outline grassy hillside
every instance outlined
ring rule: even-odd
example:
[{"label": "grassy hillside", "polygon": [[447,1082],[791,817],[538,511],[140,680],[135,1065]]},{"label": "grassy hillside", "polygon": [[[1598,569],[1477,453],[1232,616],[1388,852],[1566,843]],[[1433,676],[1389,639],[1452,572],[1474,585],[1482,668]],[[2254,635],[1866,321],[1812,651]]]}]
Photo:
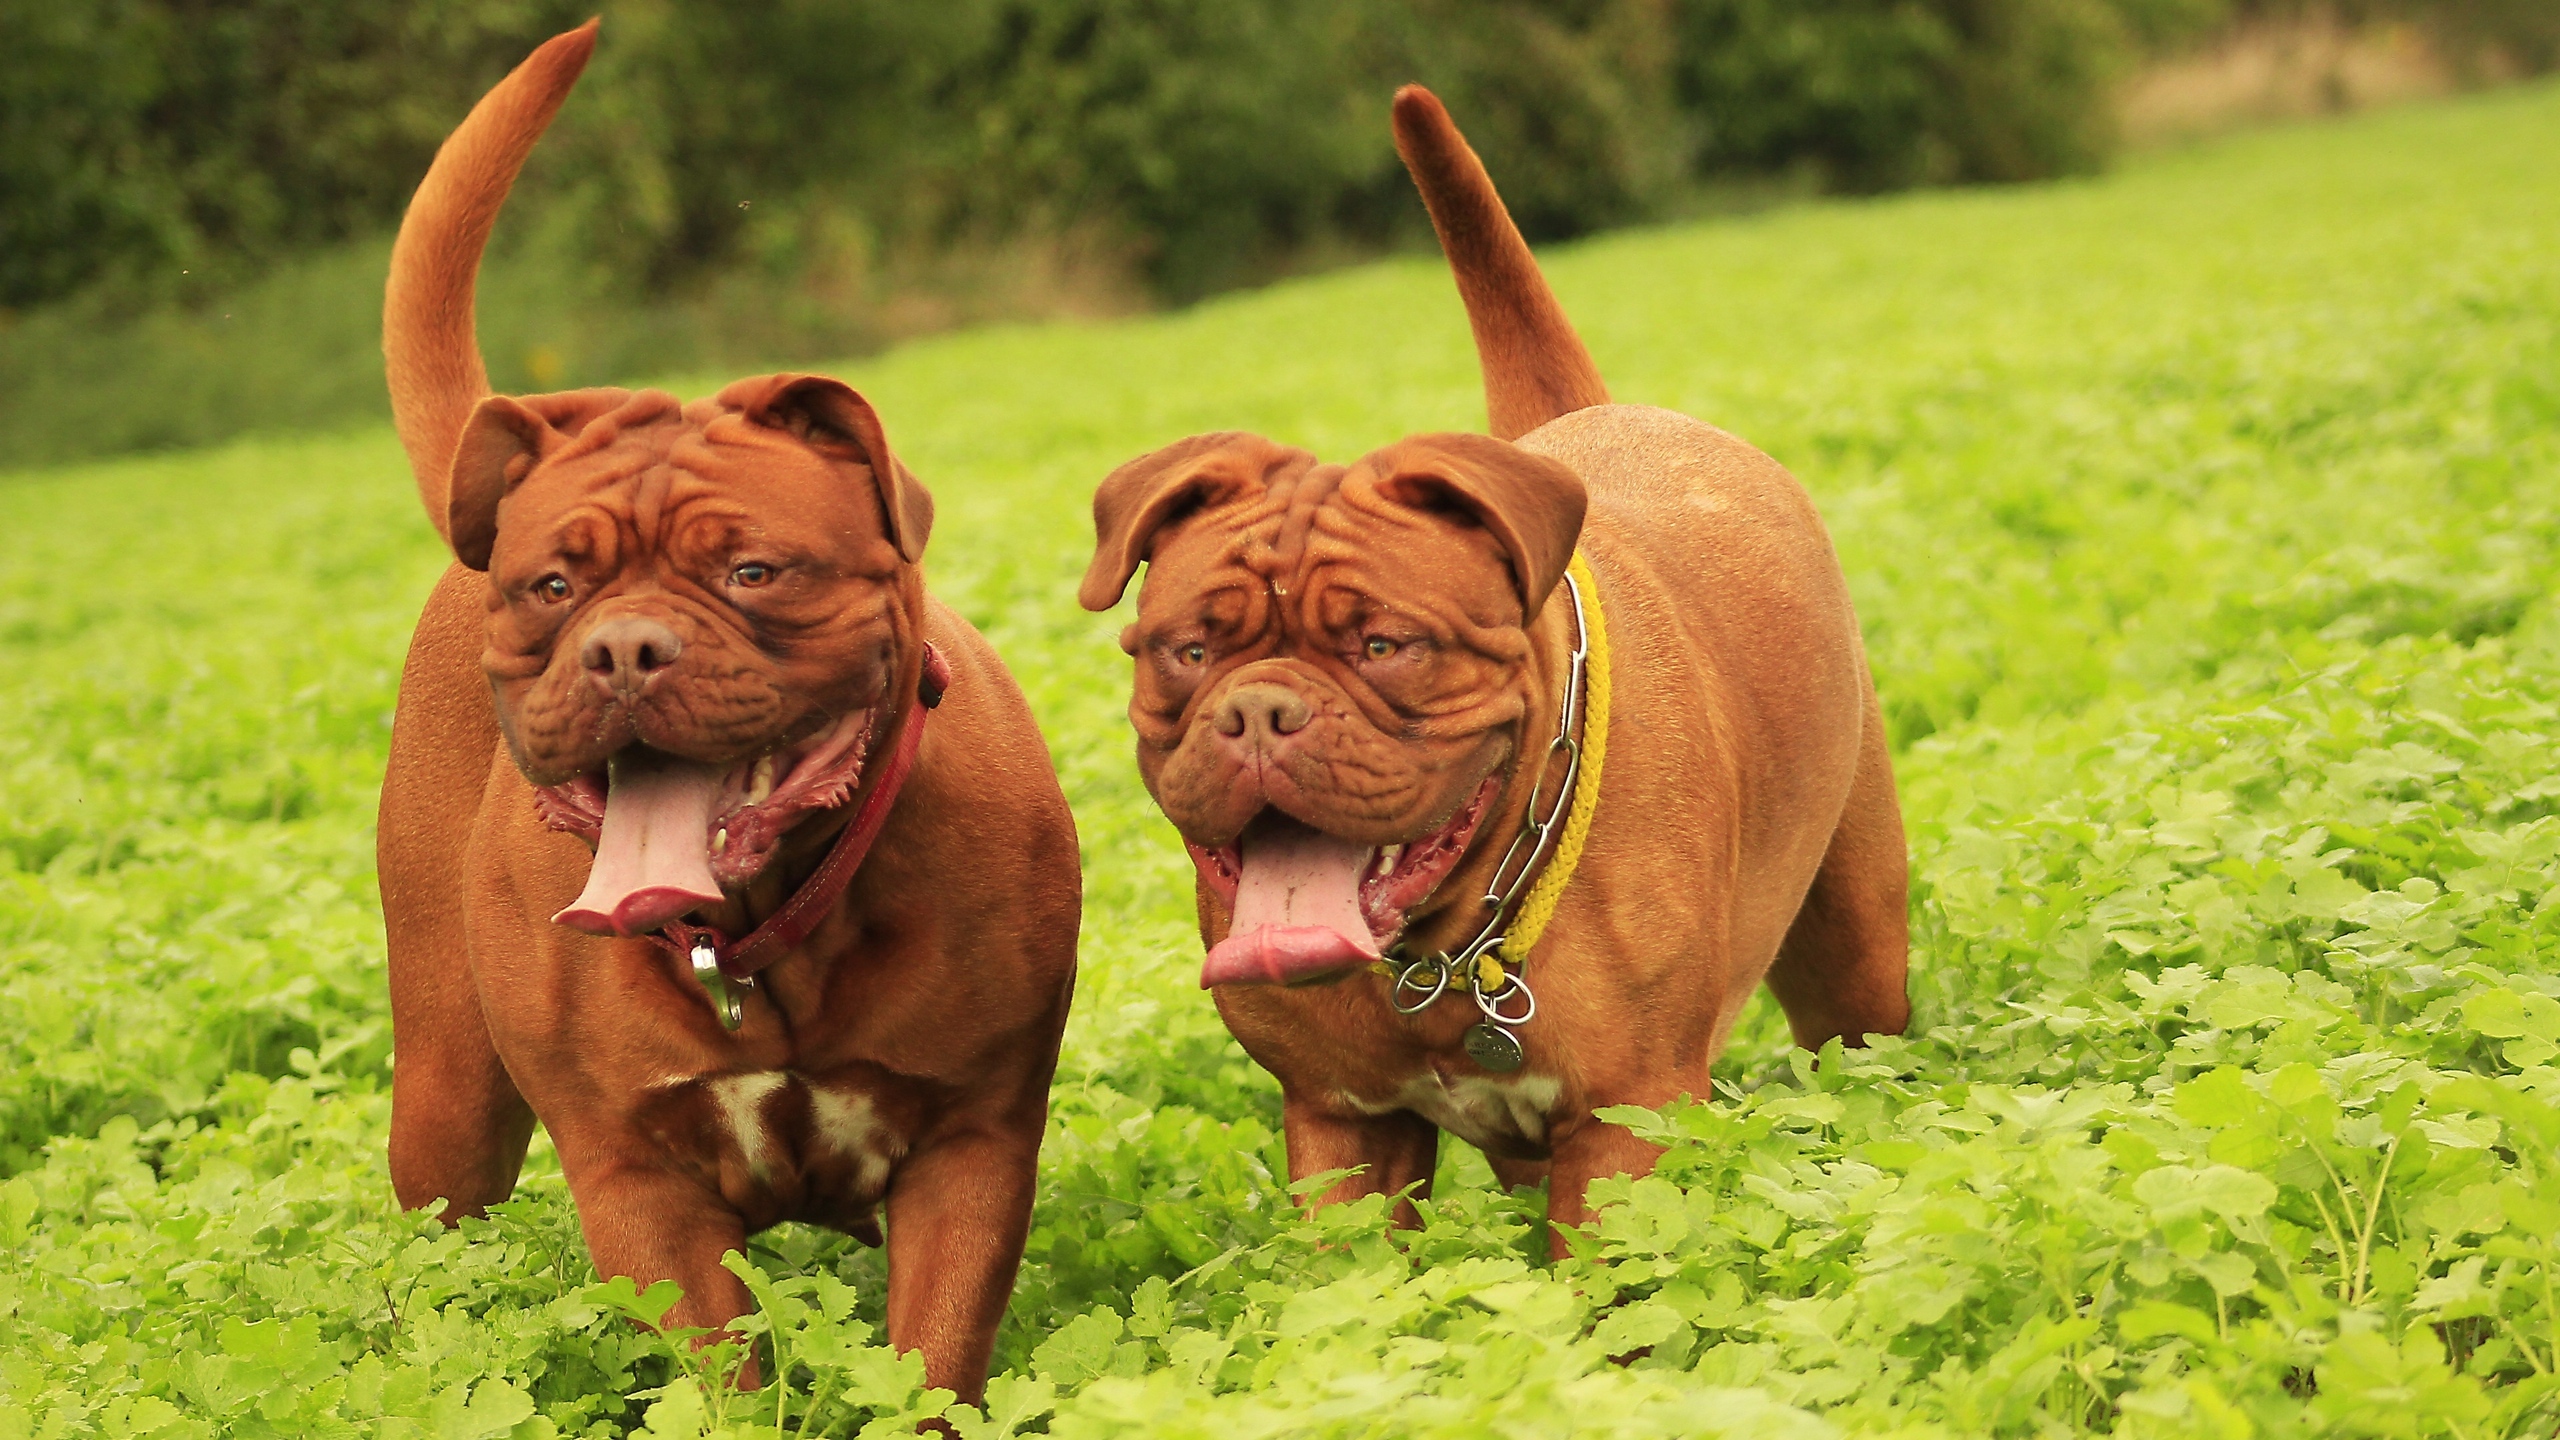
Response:
[{"label": "grassy hillside", "polygon": [[[1282,1184],[1275,1087],[1227,1039],[1193,981],[1187,864],[1134,779],[1114,619],[1076,610],[1091,485],[1130,453],[1199,429],[1249,426],[1343,459],[1407,431],[1481,423],[1466,327],[1436,265],[1394,263],[1125,325],[984,332],[913,347],[851,369],[940,503],[930,581],[990,634],[1030,692],[1079,815],[1089,880],[1083,976],[1055,1099],[1036,1226],[980,1434],[1110,1435],[2549,1434],[2560,1411],[2560,766],[2560,91],[2547,87],[2202,148],[2080,186],[1810,207],[1559,251],[1548,269],[1620,398],[1683,408],[1770,449],[1811,487],[1840,545],[1893,722],[1916,863],[1913,1034],[1813,1069],[1763,1007],[1744,1022],[1716,1102],[1641,1121],[1671,1147],[1568,1263],[1535,1264],[1534,1199],[1496,1195],[1474,1152],[1450,1145],[1426,1230],[1388,1236],[1371,1206],[1297,1220]],[[750,1257],[799,1385],[739,1399],[702,1390],[595,1285],[547,1151],[502,1216],[452,1237],[395,1213],[381,1159],[388,1055],[369,823],[404,632],[441,558],[384,432],[17,475],[0,489],[0,1175],[0,1435],[517,1434],[900,1433],[942,1403],[877,1346],[878,1257],[812,1230],[773,1231]]]}]

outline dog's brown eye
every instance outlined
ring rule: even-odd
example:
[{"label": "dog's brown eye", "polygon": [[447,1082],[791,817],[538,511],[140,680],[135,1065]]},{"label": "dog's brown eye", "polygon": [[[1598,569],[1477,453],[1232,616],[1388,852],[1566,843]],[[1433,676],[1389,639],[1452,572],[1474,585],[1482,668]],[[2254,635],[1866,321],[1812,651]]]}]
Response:
[{"label": "dog's brown eye", "polygon": [[545,603],[558,603],[569,598],[571,591],[569,583],[561,576],[553,574],[536,581],[533,587],[534,594]]},{"label": "dog's brown eye", "polygon": [[1178,654],[1182,663],[1187,666],[1195,666],[1204,662],[1206,657],[1205,645],[1196,642],[1180,647]]},{"label": "dog's brown eye", "polygon": [[1394,641],[1381,636],[1372,636],[1366,640],[1364,650],[1367,657],[1373,660],[1382,660],[1394,654],[1399,647]]},{"label": "dog's brown eye", "polygon": [[736,566],[730,575],[731,583],[748,588],[759,587],[769,583],[774,577],[774,568],[761,563],[750,562]]}]

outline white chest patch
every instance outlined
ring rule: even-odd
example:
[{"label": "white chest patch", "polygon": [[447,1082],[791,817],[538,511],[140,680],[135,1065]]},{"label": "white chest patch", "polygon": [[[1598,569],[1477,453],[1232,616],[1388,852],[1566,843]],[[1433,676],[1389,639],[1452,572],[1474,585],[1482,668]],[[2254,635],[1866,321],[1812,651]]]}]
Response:
[{"label": "white chest patch", "polygon": [[899,1138],[881,1124],[870,1095],[811,1088],[810,1099],[816,1143],[856,1162],[856,1183],[862,1192],[869,1195],[885,1188],[889,1170],[904,1148]]},{"label": "white chest patch", "polygon": [[798,1099],[775,1100],[786,1090],[806,1099],[807,1153],[796,1157],[804,1165],[821,1156],[850,1162],[857,1193],[874,1199],[884,1192],[893,1168],[906,1154],[908,1139],[883,1120],[872,1096],[859,1090],[831,1089],[790,1071],[758,1071],[689,1078],[672,1075],[658,1084],[667,1089],[699,1082],[713,1099],[717,1119],[734,1141],[749,1175],[760,1184],[772,1184],[790,1136],[800,1133]]},{"label": "white chest patch", "polygon": [[1490,1137],[1510,1138],[1545,1145],[1551,1111],[1562,1091],[1559,1079],[1525,1072],[1507,1076],[1463,1076],[1447,1080],[1435,1071],[1427,1070],[1408,1079],[1386,1103],[1372,1103],[1345,1092],[1341,1097],[1349,1106],[1374,1115],[1401,1109],[1417,1113],[1447,1131],[1480,1146]]},{"label": "white chest patch", "polygon": [[753,1072],[712,1077],[707,1084],[752,1176],[761,1182],[770,1179],[772,1155],[771,1133],[763,1113],[765,1103],[789,1083],[789,1077],[779,1072]]}]

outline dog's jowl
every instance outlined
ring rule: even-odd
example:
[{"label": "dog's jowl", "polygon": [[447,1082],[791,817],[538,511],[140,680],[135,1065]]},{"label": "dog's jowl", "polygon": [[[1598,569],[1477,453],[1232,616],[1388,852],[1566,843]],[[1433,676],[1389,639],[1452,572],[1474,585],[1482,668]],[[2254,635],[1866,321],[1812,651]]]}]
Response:
[{"label": "dog's jowl", "polygon": [[1126,464],[1095,497],[1097,549],[1080,597],[1093,610],[1113,607],[1143,563],[1148,573],[1123,645],[1136,662],[1131,714],[1144,782],[1191,847],[1206,955],[1202,980],[1247,1051],[1280,1079],[1292,1177],[1360,1166],[1326,1201],[1428,1184],[1442,1129],[1482,1146],[1506,1183],[1548,1182],[1551,1221],[1580,1224],[1589,1180],[1649,1168],[1653,1152],[1594,1110],[1709,1093],[1709,1068],[1748,997],[1765,979],[1805,1045],[1900,1031],[1906,1022],[1905,847],[1879,708],[1838,561],[1806,494],[1779,464],[1730,434],[1671,411],[1613,403],[1478,163],[1434,97],[1409,88],[1396,104],[1397,142],[1431,210],[1475,329],[1494,435],[1413,435],[1343,466],[1242,432],[1196,436]]},{"label": "dog's jowl", "polygon": [[1025,1240],[1050,1080],[1072,987],[1080,884],[1072,822],[1023,699],[981,636],[924,592],[920,571],[933,505],[861,395],[823,376],[742,379],[704,401],[617,390],[492,397],[472,334],[472,294],[480,254],[505,192],[592,50],[594,25],[551,40],[489,94],[444,146],[402,225],[386,300],[385,347],[396,418],[428,512],[457,555],[421,617],[404,673],[381,814],[380,863],[396,1030],[391,1172],[402,1203],[475,1214],[510,1193],[537,1115],[555,1141],[598,1270],[684,1288],[671,1324],[720,1328],[750,1300],[720,1259],[758,1228],[800,1219],[887,1242],[889,1340],[923,1354],[930,1383],[976,1397]]}]

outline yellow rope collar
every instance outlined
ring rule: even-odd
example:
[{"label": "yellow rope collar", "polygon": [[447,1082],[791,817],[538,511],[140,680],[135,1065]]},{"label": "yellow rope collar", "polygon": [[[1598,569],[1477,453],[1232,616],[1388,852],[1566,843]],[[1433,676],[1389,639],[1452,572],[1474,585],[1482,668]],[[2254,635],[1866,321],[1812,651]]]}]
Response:
[{"label": "yellow rope collar", "polygon": [[[1611,713],[1611,652],[1598,583],[1578,548],[1568,566],[1584,597],[1589,653],[1586,668],[1581,763],[1570,808],[1554,853],[1525,898],[1500,950],[1514,966],[1523,964],[1547,926],[1575,872],[1585,846],[1598,802]],[[1486,972],[1487,989],[1499,987],[1499,972]],[[1493,962],[1489,953],[1479,967]]]},{"label": "yellow rope collar", "polygon": [[[1578,603],[1578,639],[1582,676],[1580,735],[1572,791],[1552,850],[1507,925],[1499,907],[1457,957],[1446,955],[1382,959],[1374,968],[1391,982],[1390,1001],[1401,1014],[1417,1014],[1444,994],[1453,980],[1472,992],[1487,1021],[1475,1030],[1497,1029],[1511,1046],[1511,1064],[1477,1057],[1491,1069],[1516,1069],[1519,1053],[1506,1028],[1526,1022],[1535,1009],[1525,979],[1505,968],[1524,969],[1527,957],[1549,923],[1578,866],[1597,807],[1611,711],[1611,651],[1596,578],[1578,549],[1567,567]],[[1515,1019],[1500,1010],[1505,998],[1516,994],[1528,1007]],[[1534,809],[1545,766],[1542,762],[1527,803]],[[1488,902],[1507,909],[1508,899],[1487,895]],[[1562,746],[1575,738],[1561,734],[1551,745]],[[1460,957],[1473,954],[1472,966]]]}]

